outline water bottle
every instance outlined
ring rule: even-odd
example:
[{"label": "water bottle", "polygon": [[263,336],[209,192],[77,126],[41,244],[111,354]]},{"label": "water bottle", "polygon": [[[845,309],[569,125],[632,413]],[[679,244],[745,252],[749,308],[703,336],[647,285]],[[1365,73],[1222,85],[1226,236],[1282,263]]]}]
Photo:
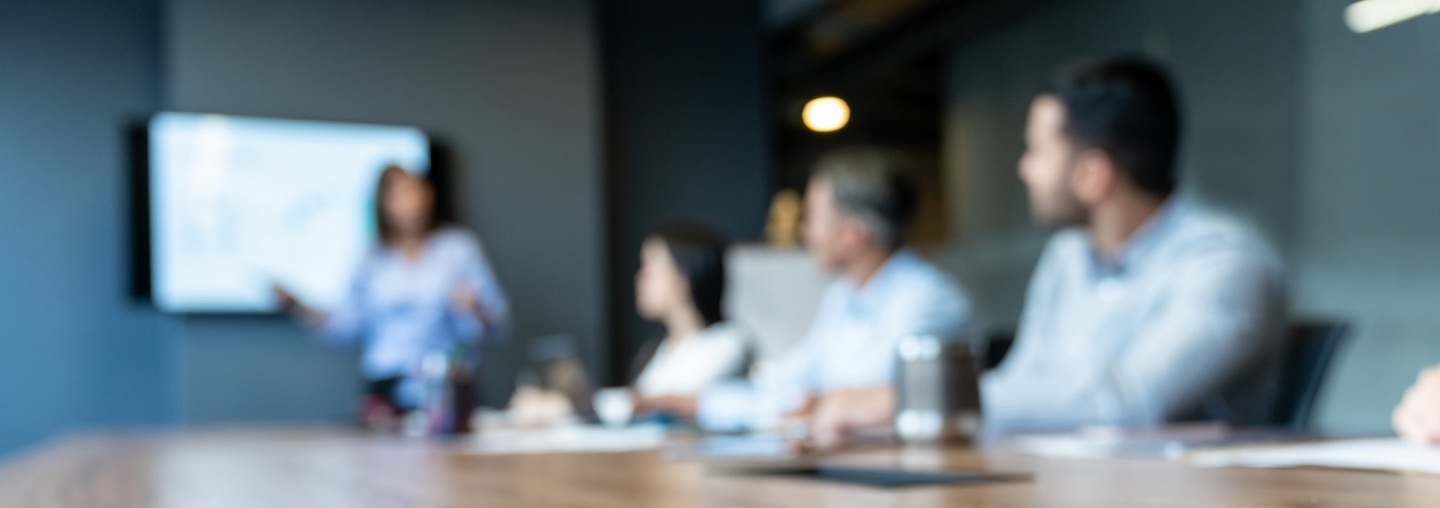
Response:
[{"label": "water bottle", "polygon": [[451,413],[453,413],[450,377],[451,377],[451,363],[448,355],[440,351],[432,351],[425,354],[421,360],[420,370],[424,384],[424,402],[423,407],[426,423],[426,433],[433,435],[443,435],[453,432],[448,428],[452,418]]}]

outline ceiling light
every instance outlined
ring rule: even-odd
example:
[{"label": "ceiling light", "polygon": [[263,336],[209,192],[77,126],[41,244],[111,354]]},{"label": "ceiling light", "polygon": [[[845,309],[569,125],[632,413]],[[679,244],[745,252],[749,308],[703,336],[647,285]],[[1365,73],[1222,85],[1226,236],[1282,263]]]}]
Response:
[{"label": "ceiling light", "polygon": [[1440,0],[1362,0],[1347,6],[1345,13],[1345,21],[1352,31],[1359,33],[1365,33],[1389,26],[1418,16],[1440,12]]},{"label": "ceiling light", "polygon": [[850,115],[850,109],[847,103],[839,97],[827,96],[813,99],[806,104],[802,112],[802,120],[809,129],[816,132],[832,132],[843,128],[848,122]]}]

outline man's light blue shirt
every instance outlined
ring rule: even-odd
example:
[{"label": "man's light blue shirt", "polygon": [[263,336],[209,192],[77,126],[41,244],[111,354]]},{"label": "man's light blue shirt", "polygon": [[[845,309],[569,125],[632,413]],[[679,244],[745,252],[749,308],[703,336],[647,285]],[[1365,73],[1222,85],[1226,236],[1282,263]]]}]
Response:
[{"label": "man's light blue shirt", "polygon": [[1281,340],[1285,305],[1281,266],[1271,250],[1249,226],[1179,198],[1170,199],[1132,238],[1114,261],[1100,258],[1088,234],[1079,228],[1061,231],[1051,239],[1032,278],[1014,348],[999,369],[984,376],[982,387],[986,422],[991,430],[1063,430],[1089,425],[1148,427],[1179,419],[1204,416],[1240,423],[1256,423],[1269,410],[1279,379],[1274,363]]},{"label": "man's light blue shirt", "polygon": [[862,287],[843,277],[832,283],[822,298],[813,323],[805,339],[772,364],[757,371],[750,381],[722,384],[705,391],[698,400],[697,417],[701,426],[713,430],[763,429],[774,425],[783,414],[798,407],[807,395],[843,388],[883,386],[893,384],[894,348],[899,339],[908,335],[929,334],[956,338],[966,333],[971,311],[967,297],[947,275],[908,250],[897,251]]},{"label": "man's light blue shirt", "polygon": [[[339,344],[359,342],[363,343],[362,370],[368,379],[404,377],[397,394],[403,403],[418,402],[419,386],[414,379],[420,358],[429,351],[449,352],[459,343],[476,343],[482,339],[501,339],[506,334],[509,321],[509,305],[478,240],[469,232],[456,228],[444,228],[432,234],[423,247],[417,260],[407,259],[393,248],[377,247],[362,262],[343,301],[329,311],[319,329],[328,342]],[[470,309],[457,308],[452,297],[459,288],[470,291],[485,308],[490,322],[481,321]]]}]

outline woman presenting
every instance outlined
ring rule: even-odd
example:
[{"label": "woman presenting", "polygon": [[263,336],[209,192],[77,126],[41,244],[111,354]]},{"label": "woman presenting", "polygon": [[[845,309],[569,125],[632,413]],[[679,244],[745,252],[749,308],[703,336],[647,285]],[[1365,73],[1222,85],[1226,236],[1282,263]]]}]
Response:
[{"label": "woman presenting", "polygon": [[419,375],[420,359],[430,352],[452,355],[482,341],[504,338],[509,322],[508,302],[475,235],[461,228],[437,223],[434,189],[427,180],[393,164],[382,171],[375,193],[375,216],[379,242],[363,259],[339,305],[323,311],[307,307],[282,288],[276,288],[279,304],[332,344],[362,344],[362,370],[368,385],[361,412],[366,423],[384,423],[401,412],[418,407],[424,390]]}]

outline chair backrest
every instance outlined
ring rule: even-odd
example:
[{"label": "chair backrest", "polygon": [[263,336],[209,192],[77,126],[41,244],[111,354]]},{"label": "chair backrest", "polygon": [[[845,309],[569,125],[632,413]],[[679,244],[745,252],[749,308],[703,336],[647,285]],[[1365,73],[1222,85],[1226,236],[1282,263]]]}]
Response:
[{"label": "chair backrest", "polygon": [[1344,322],[1297,322],[1290,327],[1286,347],[1280,391],[1276,400],[1270,423],[1276,426],[1297,429],[1309,428],[1313,410],[1326,375],[1340,346],[1348,332],[1349,326]]},{"label": "chair backrest", "polygon": [[981,359],[983,370],[991,370],[997,368],[1007,356],[1015,341],[1015,331],[1011,329],[997,329],[985,334],[985,347]]},{"label": "chair backrest", "polygon": [[[1349,326],[1346,322],[1303,321],[1294,323],[1288,329],[1287,341],[1281,365],[1283,369],[1280,388],[1266,424],[1278,427],[1301,429],[1308,428],[1319,393],[1336,353],[1348,332]],[[987,335],[987,349],[982,357],[984,366],[987,370],[999,367],[1014,343],[1014,332],[1010,330],[996,330]]]},{"label": "chair backrest", "polygon": [[753,334],[755,360],[763,363],[776,361],[803,340],[813,322],[820,300],[833,278],[820,267],[805,250],[778,248],[760,245],[736,245],[727,254],[727,283],[724,309],[728,320],[743,326]]}]

